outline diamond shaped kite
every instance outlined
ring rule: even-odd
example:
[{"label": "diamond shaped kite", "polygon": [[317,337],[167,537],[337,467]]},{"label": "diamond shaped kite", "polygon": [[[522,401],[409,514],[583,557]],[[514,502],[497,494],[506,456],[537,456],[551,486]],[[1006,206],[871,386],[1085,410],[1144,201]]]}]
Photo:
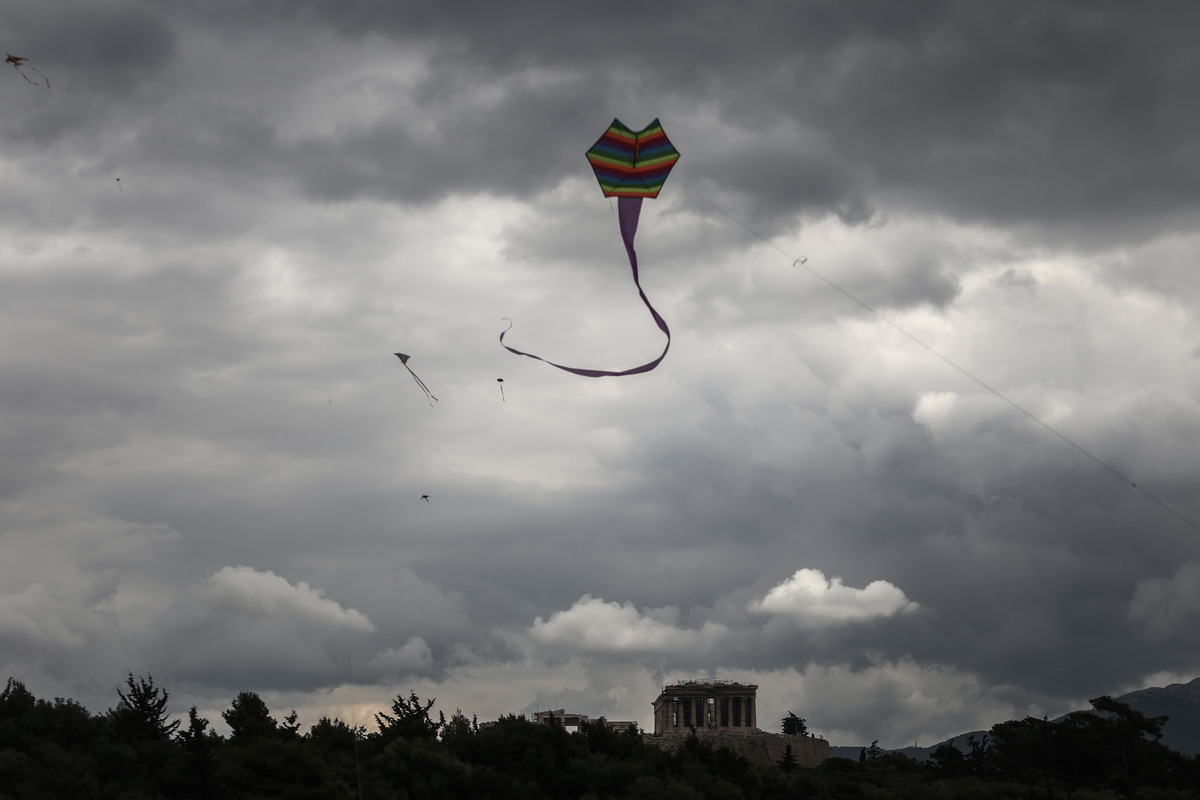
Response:
[{"label": "diamond shaped kite", "polygon": [[650,303],[640,285],[637,259],[633,244],[643,198],[657,198],[671,169],[680,155],[667,138],[658,119],[640,131],[635,132],[615,118],[608,129],[586,154],[605,196],[618,198],[619,225],[639,295],[667,340],[662,353],[655,359],[643,365],[622,371],[595,370],[564,366],[505,345],[504,337],[513,324],[500,335],[500,343],[512,353],[537,359],[568,372],[588,377],[622,376],[647,372],[654,369],[664,358],[670,346],[670,331],[665,321]]}]

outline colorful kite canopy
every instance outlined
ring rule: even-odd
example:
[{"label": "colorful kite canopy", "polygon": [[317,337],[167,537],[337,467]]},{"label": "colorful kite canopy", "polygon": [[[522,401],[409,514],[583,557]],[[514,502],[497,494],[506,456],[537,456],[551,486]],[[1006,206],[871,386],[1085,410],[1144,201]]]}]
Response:
[{"label": "colorful kite canopy", "polygon": [[586,154],[606,197],[657,197],[671,169],[680,156],[667,138],[658,119],[641,131],[636,133],[615,119],[608,130]]},{"label": "colorful kite canopy", "polygon": [[658,119],[637,133],[615,118],[608,129],[586,154],[605,196],[618,198],[619,225],[639,295],[667,340],[662,353],[655,359],[643,365],[622,371],[595,370],[564,366],[505,345],[504,336],[513,325],[500,334],[500,343],[512,353],[537,359],[562,370],[587,377],[623,376],[651,371],[663,360],[670,346],[670,331],[664,319],[652,306],[640,285],[638,263],[633,243],[639,219],[642,199],[657,197],[671,169],[680,155],[667,138]]}]

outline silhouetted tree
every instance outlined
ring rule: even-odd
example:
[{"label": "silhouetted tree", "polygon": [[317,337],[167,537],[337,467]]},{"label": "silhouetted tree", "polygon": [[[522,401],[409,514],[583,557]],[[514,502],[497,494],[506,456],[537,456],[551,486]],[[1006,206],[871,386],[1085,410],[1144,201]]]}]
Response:
[{"label": "silhouetted tree", "polygon": [[363,729],[357,726],[351,726],[337,718],[332,720],[323,716],[305,737],[306,742],[347,787],[355,786],[355,797],[362,797],[362,769],[360,761],[359,742]]},{"label": "silhouetted tree", "polygon": [[116,708],[109,711],[109,716],[115,731],[130,741],[141,742],[168,741],[179,726],[180,720],[169,721],[166,709],[169,694],[166,690],[156,686],[151,675],[136,680],[130,671],[127,675],[126,684],[128,688],[127,694],[118,689],[120,700]]},{"label": "silhouetted tree", "polygon": [[942,777],[949,778],[957,778],[965,776],[970,771],[965,757],[961,750],[950,744],[941,744],[930,755],[930,759],[933,763]]},{"label": "silhouetted tree", "polygon": [[279,730],[284,739],[292,739],[299,738],[298,730],[300,726],[298,720],[298,714],[293,708],[290,713],[285,717],[283,722],[278,725]]},{"label": "silhouetted tree", "polygon": [[197,715],[197,707],[193,705],[188,711],[188,726],[177,734],[176,739],[183,751],[187,777],[185,792],[187,797],[207,798],[215,796],[217,787],[215,773],[216,759],[214,749],[221,739],[208,729],[208,720]]},{"label": "silhouetted tree", "polygon": [[17,719],[31,714],[36,705],[36,698],[28,691],[23,683],[15,678],[8,677],[4,691],[0,693],[0,722],[9,719]]},{"label": "silhouetted tree", "polygon": [[1150,763],[1161,757],[1163,748],[1152,746],[1161,740],[1163,727],[1169,719],[1165,716],[1148,717],[1126,704],[1107,696],[1102,696],[1089,701],[1097,713],[1103,715],[1107,721],[1108,734],[1105,751],[1119,763],[1121,774],[1128,777],[1140,777],[1140,773],[1152,768]]},{"label": "silhouetted tree", "polygon": [[475,733],[471,723],[459,708],[454,713],[441,731],[441,740],[449,749],[453,753],[461,757],[469,753]]},{"label": "silhouetted tree", "polygon": [[257,739],[269,738],[275,736],[277,729],[276,720],[270,716],[269,709],[263,700],[254,692],[241,692],[233,700],[230,709],[222,712],[222,717],[231,729],[231,741],[236,744],[244,745]]},{"label": "silhouetted tree", "polygon": [[784,772],[790,773],[797,769],[799,765],[790,743],[788,743],[785,748],[784,754],[781,760],[776,763]]},{"label": "silhouetted tree", "polygon": [[965,757],[970,773],[978,777],[988,777],[993,771],[993,765],[992,750],[989,737],[986,733],[978,741],[972,733],[966,738],[969,750]]},{"label": "silhouetted tree", "polygon": [[[1030,784],[1042,784],[1048,796],[1052,795],[1060,776],[1073,765],[1076,755],[1069,751],[1070,732],[1044,718],[1027,717],[1022,720],[1007,721],[993,726],[990,733],[991,748],[980,760],[986,767],[985,777],[989,771],[1002,779],[1015,780]],[[979,766],[972,760],[972,772],[978,775]]]},{"label": "silhouetted tree", "polygon": [[636,726],[624,729],[614,729],[609,727],[607,722],[597,721],[583,722],[577,730],[586,742],[589,752],[611,758],[622,759],[633,759],[639,757],[646,746]]},{"label": "silhouetted tree", "polygon": [[347,723],[337,719],[331,720],[327,717],[322,717],[318,722],[310,728],[307,738],[324,748],[352,750],[355,742],[355,729]]},{"label": "silhouetted tree", "polygon": [[782,726],[782,734],[791,736],[805,736],[807,733],[806,719],[799,717],[789,710],[786,716],[781,720]]},{"label": "silhouetted tree", "polygon": [[436,739],[439,732],[446,724],[444,715],[439,711],[439,720],[435,723],[429,713],[436,701],[436,697],[423,704],[414,691],[410,691],[410,697],[406,699],[399,693],[391,705],[392,714],[378,713],[374,715],[379,731],[377,735],[385,744],[397,738],[412,739]]},{"label": "silhouetted tree", "polygon": [[[664,750],[634,732],[613,731],[601,723],[585,723],[574,733],[511,715],[480,728],[459,710],[446,722],[413,693],[398,696],[387,713],[376,716],[381,732],[363,739],[366,730],[324,717],[301,737],[294,710],[279,726],[257,694],[242,692],[223,715],[238,746],[226,745],[193,706],[172,739],[132,742],[111,723],[116,710],[95,716],[73,700],[38,701],[15,678],[0,686],[0,798],[52,798],[132,800],[211,798],[413,798],[479,797],[554,800],[569,798],[688,798],[783,800],[798,797],[1011,797],[1069,798],[1077,789],[1094,797],[1192,798],[1200,781],[1200,760],[1169,751],[1157,739],[1164,719],[1146,717],[1109,698],[1096,698],[1093,712],[1077,712],[1058,722],[1030,719],[996,725],[986,737],[969,737],[963,752],[944,745],[932,754],[934,767],[880,748],[877,741],[860,752],[864,763],[833,757],[814,768],[800,768],[799,745],[791,740],[775,764],[753,765],[709,737],[690,736],[678,750]],[[122,715],[142,702],[166,726],[163,692],[147,678],[122,687]]]}]

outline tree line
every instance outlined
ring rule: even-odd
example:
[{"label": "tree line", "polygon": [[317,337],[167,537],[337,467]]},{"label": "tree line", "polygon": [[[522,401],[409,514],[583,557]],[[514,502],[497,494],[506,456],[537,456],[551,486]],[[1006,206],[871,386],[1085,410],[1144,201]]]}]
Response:
[{"label": "tree line", "polygon": [[[943,745],[926,763],[874,747],[857,761],[833,757],[817,767],[802,768],[787,756],[776,765],[755,764],[694,734],[675,752],[664,751],[636,730],[615,732],[601,723],[584,724],[576,731],[534,723],[515,713],[483,725],[457,710],[449,718],[412,692],[397,695],[387,710],[374,714],[374,730],[324,716],[304,733],[294,710],[278,720],[256,692],[240,692],[221,715],[231,733],[219,736],[193,705],[184,719],[171,719],[168,691],[151,677],[128,674],[115,707],[96,715],[71,699],[36,699],[20,681],[10,677],[0,695],[0,800],[62,798],[130,800],[212,798],[404,798],[519,798],[523,800],[732,800],[800,798],[1109,797],[1183,798],[1200,796],[1200,760],[1174,753],[1159,742],[1164,718],[1148,718],[1109,697],[1093,700],[1095,714],[1077,713],[1060,722],[1031,719],[1001,723],[963,752]],[[788,735],[805,736],[805,721],[790,712],[780,725]]]}]

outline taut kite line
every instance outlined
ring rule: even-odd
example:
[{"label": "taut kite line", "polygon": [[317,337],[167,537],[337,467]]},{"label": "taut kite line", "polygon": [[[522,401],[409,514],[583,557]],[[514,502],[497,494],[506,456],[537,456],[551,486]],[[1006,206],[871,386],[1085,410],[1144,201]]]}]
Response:
[{"label": "taut kite line", "polygon": [[505,345],[504,338],[513,325],[500,334],[500,343],[512,353],[536,359],[568,372],[587,377],[624,376],[651,371],[663,360],[670,346],[670,332],[666,322],[651,304],[640,284],[639,271],[634,242],[643,198],[657,198],[671,169],[680,155],[667,138],[658,119],[642,130],[635,132],[615,118],[609,128],[586,154],[605,197],[618,197],[619,226],[639,295],[667,340],[662,353],[649,363],[621,371],[596,370],[565,366]]}]

